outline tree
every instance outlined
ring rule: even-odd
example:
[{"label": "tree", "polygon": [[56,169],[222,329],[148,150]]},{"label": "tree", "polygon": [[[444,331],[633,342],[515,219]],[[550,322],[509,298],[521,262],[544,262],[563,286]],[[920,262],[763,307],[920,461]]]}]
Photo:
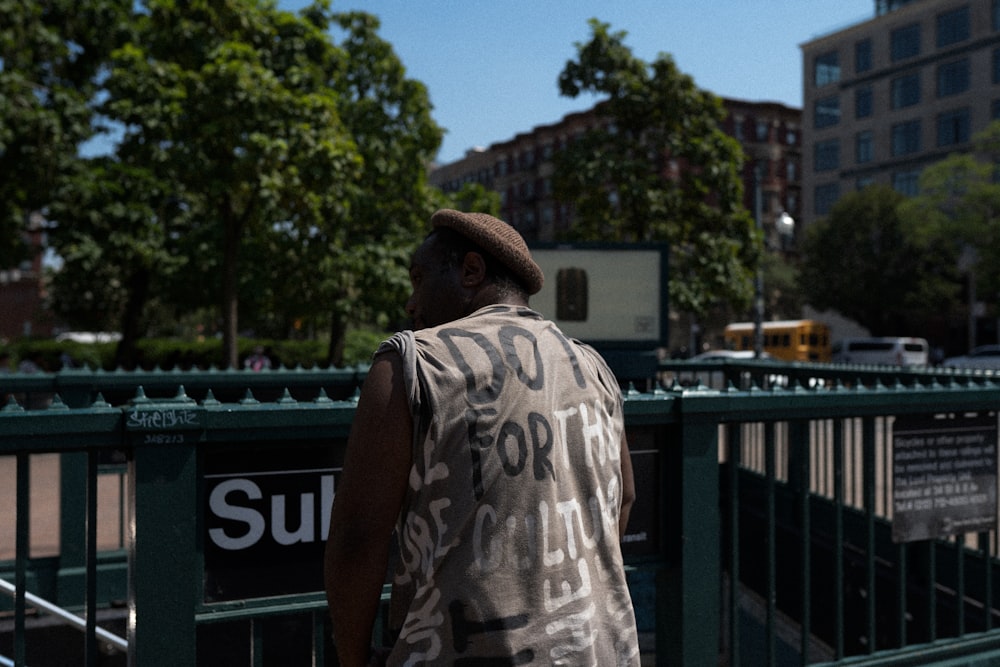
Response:
[{"label": "tree", "polygon": [[446,208],[468,212],[480,212],[487,213],[496,217],[500,217],[501,202],[499,193],[475,182],[467,182],[462,185],[460,189],[452,193],[444,193],[438,190],[435,194],[435,209]]},{"label": "tree", "polygon": [[21,235],[31,214],[45,211],[52,199],[52,192],[74,168],[79,145],[94,134],[92,100],[99,85],[100,69],[110,49],[124,37],[130,3],[124,0],[93,0],[83,3],[73,0],[0,0],[0,121],[0,266],[10,266],[25,258]]},{"label": "tree", "polygon": [[933,236],[933,242],[941,246],[946,255],[940,260],[947,264],[938,269],[956,280],[956,271],[975,277],[978,293],[992,296],[1000,293],[1000,184],[996,179],[996,165],[1000,163],[1000,122],[995,122],[973,137],[973,150],[968,153],[955,153],[927,168],[921,173],[919,195],[908,202],[902,212],[907,219],[920,222],[926,236]]},{"label": "tree", "polygon": [[179,243],[189,226],[191,212],[148,169],[132,166],[103,155],[88,161],[86,169],[67,181],[61,192],[56,193],[51,210],[59,225],[52,237],[64,267],[52,276],[51,292],[55,309],[65,320],[88,329],[105,330],[112,322],[123,335],[114,360],[120,366],[131,367],[136,364],[135,345],[145,329],[151,303],[163,304],[167,285],[185,273],[190,261],[180,252]]},{"label": "tree", "polygon": [[330,81],[337,94],[339,114],[361,157],[361,170],[346,205],[346,214],[316,246],[321,255],[317,257],[323,278],[318,291],[319,303],[325,303],[330,317],[329,362],[340,366],[348,325],[360,321],[396,324],[409,286],[408,260],[433,210],[432,190],[427,183],[427,166],[439,148],[444,131],[432,120],[430,99],[423,83],[407,78],[405,68],[389,43],[378,37],[379,20],[367,13],[351,12],[334,16],[345,36],[340,44],[345,54],[344,72]]},{"label": "tree", "polygon": [[[426,165],[439,146],[442,130],[431,120],[429,99],[424,84],[409,79],[390,45],[377,36],[378,20],[364,13],[333,14],[322,0],[294,15],[257,0],[184,3],[150,0],[135,11],[135,37],[114,51],[103,85],[107,98],[99,111],[124,133],[108,164],[93,162],[96,174],[117,174],[129,187],[76,179],[64,193],[60,242],[69,256],[57,295],[68,304],[71,284],[86,284],[104,292],[90,301],[119,320],[123,333],[121,357],[127,360],[151,308],[196,311],[213,299],[220,314],[226,363],[235,364],[240,323],[278,337],[300,329],[312,331],[331,325],[330,359],[339,365],[346,327],[360,321],[394,321],[407,287],[407,258],[433,208],[432,190],[426,184]],[[340,46],[333,40],[334,29],[344,36]]]},{"label": "tree", "polygon": [[154,211],[169,201],[188,214],[189,226],[176,238],[188,270],[163,292],[178,297],[196,284],[218,295],[225,357],[229,366],[237,363],[238,304],[242,278],[241,258],[248,245],[274,234],[277,226],[305,237],[342,219],[361,163],[353,142],[340,119],[337,95],[330,81],[347,66],[343,52],[333,46],[327,33],[330,17],[323,3],[305,9],[301,17],[252,0],[176,3],[166,0],[151,0],[134,15],[135,39],[115,51],[104,85],[108,98],[101,111],[124,131],[114,157],[128,168],[142,171],[162,200],[148,203]]},{"label": "tree", "polygon": [[810,304],[819,309],[834,309],[869,329],[873,335],[899,335],[904,332],[924,330],[926,323],[954,303],[956,286],[955,275],[949,268],[954,266],[954,255],[933,228],[919,220],[904,219],[901,210],[905,197],[888,186],[873,185],[842,197],[832,208],[829,216],[810,225],[805,234],[801,280]]},{"label": "tree", "polygon": [[592,18],[590,42],[576,45],[578,59],[568,62],[559,77],[560,93],[573,98],[585,92],[608,97],[595,107],[603,126],[586,133],[558,155],[554,185],[557,198],[574,203],[574,236],[581,239],[624,242],[667,241],[671,247],[671,301],[680,309],[700,313],[723,301],[743,307],[751,300],[754,271],[760,257],[762,240],[748,211],[743,207],[742,148],[718,127],[725,114],[719,98],[697,88],[691,78],[679,71],[669,54],[661,54],[650,64],[636,58],[624,43],[625,32],[610,32],[609,25]]}]

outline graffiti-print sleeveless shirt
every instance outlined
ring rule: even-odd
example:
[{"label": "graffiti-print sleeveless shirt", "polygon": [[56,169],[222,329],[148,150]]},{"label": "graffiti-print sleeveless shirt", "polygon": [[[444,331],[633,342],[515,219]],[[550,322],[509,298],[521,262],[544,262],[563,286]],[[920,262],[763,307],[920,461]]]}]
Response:
[{"label": "graffiti-print sleeveless shirt", "polygon": [[403,599],[400,634],[389,659],[389,665],[631,665],[639,663],[636,628],[617,535],[621,492],[620,446],[623,424],[621,394],[611,370],[593,349],[567,337],[552,323],[528,308],[497,305],[482,308],[466,318],[434,328],[399,333],[381,345],[377,353],[395,350],[404,360],[404,376],[414,421],[413,461],[398,530],[401,562],[394,581],[394,609]]}]

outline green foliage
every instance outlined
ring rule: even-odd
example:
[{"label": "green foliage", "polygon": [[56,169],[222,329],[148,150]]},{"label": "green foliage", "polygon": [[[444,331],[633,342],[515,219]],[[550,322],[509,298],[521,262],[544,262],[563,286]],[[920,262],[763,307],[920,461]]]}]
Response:
[{"label": "green foliage", "polygon": [[98,88],[99,73],[109,49],[125,31],[129,3],[124,0],[93,0],[83,3],[72,0],[0,0],[0,169],[0,266],[12,266],[25,257],[27,250],[21,238],[31,215],[43,211],[51,199],[51,192],[75,167],[78,146],[93,134],[89,104]]},{"label": "green foliage", "polygon": [[104,368],[109,370],[114,368],[115,343],[82,343],[71,341],[24,339],[14,342],[4,350],[12,355],[12,369],[15,369],[19,362],[26,359],[34,360],[44,372],[53,372],[63,369],[67,361],[74,367],[88,367],[92,369]]},{"label": "green foliage", "polygon": [[[76,368],[104,369],[110,371],[121,367],[116,360],[116,343],[83,343],[70,341],[23,339],[4,349],[11,355],[10,370],[14,370],[21,359],[36,359],[45,372],[62,370],[67,359]],[[148,338],[138,342],[138,364],[126,368],[177,370],[220,368],[225,365],[221,338],[211,337],[194,340],[184,340],[176,338]],[[263,347],[276,367],[327,368],[326,344],[317,340],[257,339],[240,338],[237,357],[244,359],[258,346]],[[384,333],[368,330],[350,330],[347,335],[343,366],[356,366],[368,364],[377,345],[388,336]]]},{"label": "green foliage", "polygon": [[338,365],[344,353],[345,335],[350,325],[361,322],[384,324],[398,320],[409,287],[408,274],[409,256],[425,232],[427,221],[434,209],[432,189],[427,185],[427,166],[439,148],[443,130],[432,120],[430,99],[423,83],[407,78],[405,68],[389,43],[378,37],[379,19],[359,11],[335,15],[335,21],[345,35],[340,43],[345,55],[344,72],[333,80],[340,116],[360,155],[361,167],[355,188],[347,194],[344,217],[316,243],[322,279],[317,285],[317,302],[327,303],[331,334],[329,360]]},{"label": "green foliage", "polygon": [[[113,154],[67,163],[58,182],[46,181],[41,201],[54,225],[50,241],[65,263],[52,281],[53,306],[66,322],[81,328],[121,331],[124,336],[115,362],[128,366],[149,354],[138,342],[152,330],[206,312],[205,329],[223,332],[223,366],[239,363],[239,330],[277,339],[331,332],[326,358],[342,364],[346,333],[359,323],[390,324],[398,320],[408,284],[405,267],[435,203],[426,182],[426,165],[439,147],[442,131],[431,119],[426,87],[410,78],[389,44],[378,37],[378,19],[363,13],[334,14],[323,0],[293,15],[264,0],[184,3],[150,0],[136,4],[98,0],[54,3],[30,0],[15,7],[27,17],[47,16],[50,9],[74,10],[79,17],[100,14],[101,57],[85,57],[100,77],[101,96],[94,87],[70,89],[98,105],[72,115],[86,128],[108,126],[122,132]],[[38,22],[39,41],[53,41],[65,51],[80,26],[53,18]],[[0,26],[1,76],[16,72],[11,65],[33,62],[8,55],[26,42]],[[13,128],[0,94],[0,166]],[[75,145],[61,147],[61,154],[75,155]]]},{"label": "green foliage", "polygon": [[791,262],[775,253],[766,253],[762,259],[763,281],[765,304],[765,319],[798,319],[805,303],[805,296],[801,286],[800,271],[797,262]]},{"label": "green foliage", "polygon": [[940,271],[947,271],[954,276],[956,270],[965,273],[972,271],[976,278],[979,293],[989,295],[1000,294],[1000,183],[997,179],[997,166],[1000,162],[1000,122],[995,122],[973,137],[974,152],[952,155],[922,171],[920,182],[920,194],[904,206],[903,213],[920,235],[922,242],[938,246],[938,252],[942,254]]},{"label": "green foliage", "polygon": [[496,217],[500,217],[500,196],[498,192],[488,189],[483,184],[472,182],[467,182],[456,192],[447,194],[440,191],[435,191],[435,209],[448,208],[468,212],[480,212],[487,213]]},{"label": "green foliage", "polygon": [[761,239],[751,216],[742,205],[743,189],[740,173],[743,159],[741,146],[718,127],[725,114],[719,98],[697,88],[690,77],[681,73],[669,55],[661,54],[651,64],[635,58],[624,42],[625,32],[610,32],[609,25],[591,19],[591,40],[577,46],[577,60],[568,62],[558,80],[562,94],[573,97],[585,92],[608,96],[596,107],[603,125],[588,132],[558,155],[554,183],[557,198],[574,203],[574,239],[620,242],[667,241],[671,249],[670,297],[677,309],[700,313],[725,302],[739,308],[751,301],[754,270],[761,251]]},{"label": "green foliage", "polygon": [[333,46],[326,32],[329,18],[317,10],[307,20],[251,0],[181,6],[169,1],[149,0],[147,13],[136,15],[136,40],[115,51],[106,85],[110,97],[103,111],[126,128],[117,156],[120,160],[149,170],[164,183],[162,192],[181,201],[181,208],[192,213],[181,253],[191,262],[180,284],[165,289],[178,297],[193,281],[216,286],[215,296],[221,315],[226,365],[237,363],[236,338],[241,281],[246,277],[241,259],[247,248],[280,232],[304,236],[335,223],[343,211],[344,201],[358,173],[360,158],[339,117],[337,96],[327,81],[344,67],[343,54]]},{"label": "green foliage", "polygon": [[819,309],[835,309],[869,329],[873,335],[907,335],[911,332],[924,330],[927,322],[948,309],[955,301],[959,284],[955,279],[953,245],[944,241],[933,220],[902,216],[904,196],[887,186],[875,185],[842,197],[834,206],[829,216],[807,227],[803,246],[804,258],[801,273],[803,287],[811,304]]}]

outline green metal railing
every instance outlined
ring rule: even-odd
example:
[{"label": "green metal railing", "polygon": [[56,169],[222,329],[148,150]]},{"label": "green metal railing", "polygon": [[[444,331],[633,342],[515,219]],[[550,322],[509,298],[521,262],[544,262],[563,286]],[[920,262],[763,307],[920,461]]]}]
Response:
[{"label": "green metal railing", "polygon": [[[892,440],[895,421],[914,414],[997,414],[1000,386],[990,374],[908,374],[886,384],[881,376],[855,381],[824,377],[822,368],[807,368],[798,376],[787,365],[711,366],[728,378],[720,390],[694,385],[627,395],[626,416],[639,497],[624,545],[641,626],[656,637],[643,651],[655,654],[658,664],[839,665],[970,664],[1000,655],[996,530],[912,543],[893,543]],[[0,455],[13,463],[16,490],[14,558],[0,563],[0,574],[16,585],[9,653],[17,664],[32,664],[27,590],[79,612],[88,620],[79,662],[99,665],[98,612],[123,601],[130,665],[212,664],[212,645],[225,645],[227,664],[270,664],[270,651],[281,650],[284,664],[333,664],[320,579],[324,513],[332,499],[355,403],[295,389],[263,403],[239,387],[243,399],[220,402],[211,386],[195,401],[183,376],[166,395],[150,398],[143,388],[119,406],[104,400],[101,387],[86,390],[88,404],[68,406],[59,391],[47,410],[23,410],[12,403],[0,411]],[[54,452],[62,457],[59,505],[62,509],[58,555],[31,554],[32,462]],[[122,488],[123,513],[101,511],[101,488]],[[98,534],[108,522],[125,535],[115,548],[98,548]],[[57,388],[37,383],[37,392]]]}]

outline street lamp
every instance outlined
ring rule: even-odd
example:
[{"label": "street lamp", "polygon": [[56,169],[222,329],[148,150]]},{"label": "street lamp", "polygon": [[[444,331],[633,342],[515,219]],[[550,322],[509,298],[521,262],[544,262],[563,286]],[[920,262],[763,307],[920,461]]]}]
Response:
[{"label": "street lamp", "polygon": [[795,220],[784,209],[775,221],[774,225],[781,241],[782,249],[786,250],[789,244],[794,237]]},{"label": "street lamp", "polygon": [[[764,294],[763,261],[758,263],[755,279],[754,312],[754,358],[762,358],[764,349],[763,321],[764,315]],[[765,250],[771,249],[763,224],[761,176],[762,170],[761,165],[758,161],[754,168],[754,216],[757,230],[763,234]],[[786,249],[789,242],[794,236],[795,220],[784,209],[777,217],[773,223],[776,232],[781,240],[781,249]]]},{"label": "street lamp", "polygon": [[[754,358],[761,358],[763,354],[764,343],[763,332],[764,299],[763,288],[763,272],[762,261],[758,261],[754,285]],[[754,165],[754,217],[757,230],[763,234],[761,173],[763,169],[759,161]]]}]

